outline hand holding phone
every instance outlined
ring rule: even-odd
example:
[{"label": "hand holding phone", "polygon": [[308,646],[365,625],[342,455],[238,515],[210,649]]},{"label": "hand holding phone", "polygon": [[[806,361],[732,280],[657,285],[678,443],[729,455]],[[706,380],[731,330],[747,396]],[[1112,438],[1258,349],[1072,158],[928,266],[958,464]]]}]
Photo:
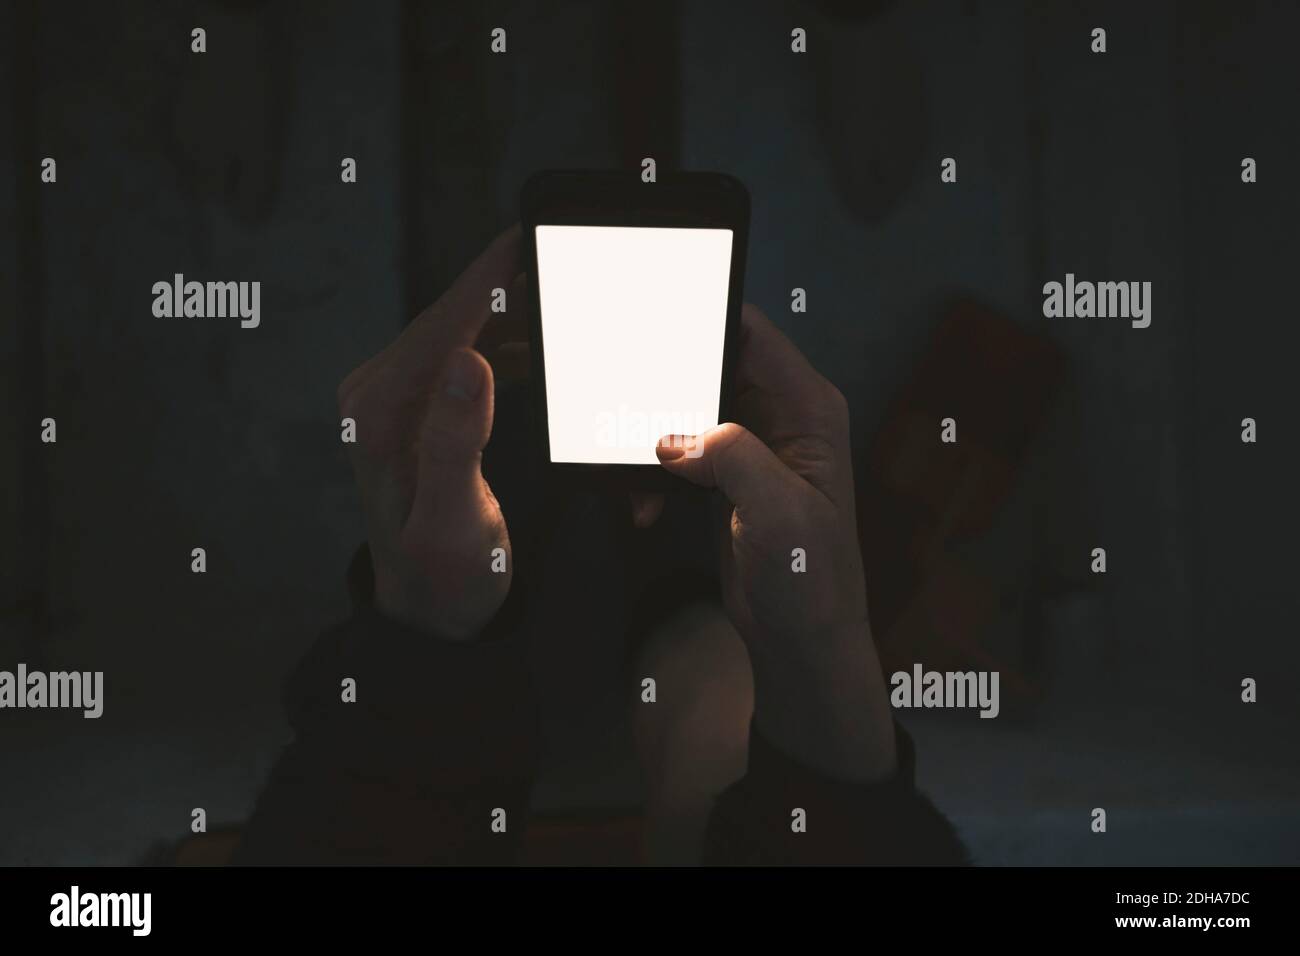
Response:
[{"label": "hand holding phone", "polygon": [[662,442],[657,454],[668,472],[720,492],[721,583],[724,608],[747,648],[754,681],[754,722],[768,740],[807,765],[844,779],[877,780],[892,774],[896,760],[891,710],[868,619],[863,565],[858,541],[848,407],[843,396],[760,311],[746,304],[742,313],[736,368],[735,418],[692,438],[693,455],[686,455],[681,441]]}]

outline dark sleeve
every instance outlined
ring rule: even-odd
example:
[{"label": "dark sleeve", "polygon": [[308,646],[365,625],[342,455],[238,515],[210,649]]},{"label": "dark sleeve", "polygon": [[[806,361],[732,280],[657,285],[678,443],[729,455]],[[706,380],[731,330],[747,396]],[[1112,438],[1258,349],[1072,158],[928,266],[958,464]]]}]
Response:
[{"label": "dark sleeve", "polygon": [[[711,865],[969,865],[970,859],[950,822],[914,787],[915,750],[909,734],[895,723],[899,769],[891,779],[865,785],[834,779],[807,767],[780,752],[751,726],[747,774],[718,798],[710,817],[705,837],[704,862]],[[805,832],[794,832],[795,809],[805,810]]]},{"label": "dark sleeve", "polygon": [[[452,643],[405,627],[381,615],[372,603],[373,580],[368,553],[362,548],[349,573],[354,606],[350,619],[321,636],[286,684],[285,703],[295,737],[272,770],[234,860],[240,864],[407,863],[488,864],[513,863],[526,819],[533,764],[534,726],[527,662],[519,629],[519,580],[488,631],[473,641]],[[355,679],[355,703],[343,702],[343,680]],[[492,824],[496,810],[505,810],[505,832],[495,832]]]}]

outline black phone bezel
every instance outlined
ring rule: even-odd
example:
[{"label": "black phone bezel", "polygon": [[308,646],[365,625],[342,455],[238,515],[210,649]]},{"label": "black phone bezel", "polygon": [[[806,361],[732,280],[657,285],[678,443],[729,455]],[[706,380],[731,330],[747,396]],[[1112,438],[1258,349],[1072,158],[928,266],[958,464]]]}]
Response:
[{"label": "black phone bezel", "polygon": [[731,420],[732,377],[739,335],[750,212],[749,192],[739,180],[724,173],[691,171],[659,172],[655,182],[643,182],[639,171],[548,170],[531,175],[521,191],[521,219],[529,297],[529,320],[536,415],[537,454],[545,467],[562,474],[607,482],[634,490],[665,489],[680,481],[656,464],[637,465],[555,462],[551,460],[545,374],[545,345],[542,329],[537,269],[535,228],[540,225],[611,225],[689,228],[728,228],[733,232],[719,400],[719,422]]}]

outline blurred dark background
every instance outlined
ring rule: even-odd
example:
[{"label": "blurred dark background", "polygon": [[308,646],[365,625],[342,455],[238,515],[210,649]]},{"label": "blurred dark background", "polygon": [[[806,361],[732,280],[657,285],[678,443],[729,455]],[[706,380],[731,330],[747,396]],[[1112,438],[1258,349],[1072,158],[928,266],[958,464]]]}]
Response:
[{"label": "blurred dark background", "polygon": [[[193,806],[215,824],[241,821],[288,731],[278,709],[278,684],[317,632],[346,613],[343,570],[364,533],[333,405],[337,381],[391,338],[515,215],[519,185],[537,168],[639,166],[726,170],[747,183],[754,198],[747,294],[846,392],[853,410],[873,607],[888,662],[981,662],[1004,672],[1002,718],[902,714],[919,742],[919,778],[985,863],[1295,863],[1300,855],[1300,655],[1295,638],[1294,397],[1298,122],[1297,7],[1284,3],[488,3],[1,3],[0,218],[0,665],[106,671],[105,717],[0,712],[0,864],[131,862],[157,840],[187,835]],[[619,667],[621,634],[594,615],[540,649],[551,761],[586,772],[583,785],[538,786],[540,806],[635,802],[635,776],[617,768],[621,740],[608,675]],[[201,280],[261,280],[262,324],[153,318],[151,284],[179,272]],[[1043,319],[1041,286],[1072,271],[1081,279],[1153,282],[1151,328],[1115,319]],[[908,434],[949,414],[959,421],[963,468],[908,458]],[[188,573],[194,546],[208,549],[208,574]],[[1089,811],[1106,807],[1110,832],[1091,834]],[[43,417],[58,419],[58,444],[39,443]],[[1242,678],[1259,680],[1259,703],[1240,703]],[[341,158],[357,158],[358,183],[339,182]],[[39,182],[44,156],[58,159],[58,184]],[[507,29],[507,54],[489,54],[489,32]],[[1240,442],[1241,418],[1258,420],[1258,444]],[[808,30],[808,54],[790,53],[792,28]],[[1088,572],[1093,547],[1107,549],[1107,574]],[[208,53],[189,52],[194,26],[208,30]],[[958,160],[957,184],[939,181],[944,156]],[[791,288],[807,290],[808,313],[790,312]],[[1107,53],[1089,52],[1092,28],[1107,29]],[[1240,162],[1255,157],[1260,181],[1242,184]]]}]

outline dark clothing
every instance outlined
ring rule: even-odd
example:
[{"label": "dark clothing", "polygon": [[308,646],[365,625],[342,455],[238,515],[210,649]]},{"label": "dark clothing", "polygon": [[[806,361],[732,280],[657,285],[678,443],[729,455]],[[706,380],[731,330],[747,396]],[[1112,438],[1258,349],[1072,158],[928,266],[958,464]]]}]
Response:
[{"label": "dark clothing", "polygon": [[[467,644],[442,641],[384,618],[372,604],[369,560],[364,551],[351,571],[354,611],[349,621],[322,635],[288,683],[285,702],[296,737],[273,769],[236,856],[236,863],[371,864],[509,864],[517,861],[528,816],[538,725],[530,691],[528,657],[517,634],[522,601],[517,588],[485,635]],[[913,786],[913,749],[909,736],[898,728],[899,771],[891,780],[867,786],[833,779],[791,760],[751,729],[747,774],[717,798],[706,832],[704,858],[708,864],[951,864],[967,862],[966,853],[949,822]],[[345,678],[356,680],[356,702],[342,701]],[[806,833],[791,829],[796,807],[806,812]],[[496,810],[505,810],[505,832],[493,831]]]}]

